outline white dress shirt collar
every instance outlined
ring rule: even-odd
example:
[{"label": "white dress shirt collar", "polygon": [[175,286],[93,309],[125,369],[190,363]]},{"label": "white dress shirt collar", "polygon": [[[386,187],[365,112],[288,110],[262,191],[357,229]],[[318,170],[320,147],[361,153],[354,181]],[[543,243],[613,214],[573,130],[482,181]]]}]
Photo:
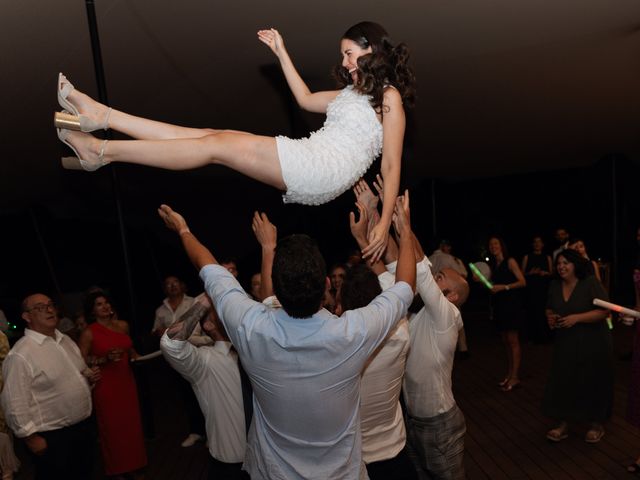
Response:
[{"label": "white dress shirt collar", "polygon": [[30,338],[40,345],[42,345],[47,338],[49,338],[59,344],[62,341],[63,335],[61,332],[56,329],[53,337],[38,332],[30,328],[26,328],[24,332],[25,336]]}]

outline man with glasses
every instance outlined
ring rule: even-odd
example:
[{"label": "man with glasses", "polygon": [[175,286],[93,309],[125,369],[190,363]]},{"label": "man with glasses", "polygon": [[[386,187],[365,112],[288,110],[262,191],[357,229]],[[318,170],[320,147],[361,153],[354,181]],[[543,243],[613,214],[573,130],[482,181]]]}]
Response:
[{"label": "man with glasses", "polygon": [[20,339],[10,351],[3,364],[4,387],[0,397],[7,423],[17,437],[23,439],[34,461],[37,479],[91,479],[92,471],[94,438],[88,419],[92,410],[90,383],[99,380],[99,370],[87,367],[76,344],[68,337],[57,330],[58,318],[55,304],[45,294],[34,294],[25,298],[22,304],[22,317],[27,325],[24,337]]}]

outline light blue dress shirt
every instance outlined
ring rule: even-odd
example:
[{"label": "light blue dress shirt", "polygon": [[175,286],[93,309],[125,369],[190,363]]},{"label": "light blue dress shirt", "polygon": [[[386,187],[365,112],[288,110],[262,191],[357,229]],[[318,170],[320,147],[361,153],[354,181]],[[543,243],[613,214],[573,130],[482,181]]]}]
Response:
[{"label": "light blue dress shirt", "polygon": [[233,276],[219,265],[207,265],[200,270],[200,275],[233,344],[238,352],[252,383],[254,394],[254,419],[250,430],[244,466],[253,480],[268,479],[288,480],[299,479],[367,479],[367,474],[362,459],[359,411],[360,395],[359,391],[360,373],[368,357],[385,338],[393,325],[405,315],[414,295],[408,283],[400,282],[376,297],[368,306],[336,316],[323,309],[306,319],[291,318],[283,309],[273,309],[250,299]]}]

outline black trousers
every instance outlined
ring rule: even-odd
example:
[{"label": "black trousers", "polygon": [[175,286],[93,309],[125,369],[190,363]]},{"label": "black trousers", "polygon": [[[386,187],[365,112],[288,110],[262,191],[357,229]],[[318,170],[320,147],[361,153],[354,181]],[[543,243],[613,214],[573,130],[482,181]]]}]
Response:
[{"label": "black trousers", "polygon": [[390,479],[399,480],[417,480],[418,476],[414,465],[407,453],[405,448],[395,457],[391,459],[374,462],[366,465],[367,472],[370,480],[386,480]]},{"label": "black trousers", "polygon": [[35,455],[28,450],[34,463],[36,472],[34,480],[85,480],[93,478],[93,462],[95,439],[94,429],[90,420],[86,419],[74,425],[51,431],[37,433],[47,441],[47,449],[42,455]]},{"label": "black trousers", "polygon": [[228,463],[222,462],[214,458],[209,455],[209,463],[208,480],[250,480],[250,477],[247,472],[241,470],[242,463]]}]

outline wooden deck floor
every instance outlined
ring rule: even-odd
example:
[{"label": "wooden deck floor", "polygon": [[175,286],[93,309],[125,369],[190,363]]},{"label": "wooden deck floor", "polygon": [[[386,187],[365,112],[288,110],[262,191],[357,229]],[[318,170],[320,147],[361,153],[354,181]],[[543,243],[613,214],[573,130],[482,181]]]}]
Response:
[{"label": "wooden deck floor", "polygon": [[[606,427],[606,435],[600,443],[595,445],[586,444],[583,439],[586,425],[574,425],[569,438],[558,444],[547,442],[545,432],[552,424],[539,410],[551,354],[551,345],[523,345],[522,388],[504,394],[496,385],[504,371],[505,361],[502,346],[490,323],[483,314],[465,317],[471,358],[457,361],[454,373],[454,388],[456,399],[466,418],[467,426],[465,463],[468,479],[618,479],[632,478],[624,469],[640,451],[640,432],[625,421],[626,398],[629,379],[630,362],[618,360],[619,355],[630,350],[633,330],[617,326],[614,330],[616,381],[614,415]],[[149,461],[146,478],[161,480],[206,479],[208,451],[202,442],[191,448],[181,448],[180,443],[186,434],[186,420],[181,411],[182,401],[176,389],[167,384],[162,368],[150,369],[149,379],[153,396],[153,416],[156,430],[154,439],[147,442]],[[16,479],[25,480],[33,478],[32,468],[21,453],[25,465]],[[95,479],[102,479],[101,467],[97,459]]]},{"label": "wooden deck floor", "polygon": [[469,321],[472,358],[457,362],[454,374],[454,387],[457,401],[467,420],[466,459],[467,476],[471,479],[597,479],[630,478],[625,468],[640,452],[640,432],[625,421],[630,362],[619,360],[620,355],[631,349],[633,330],[617,325],[614,331],[616,380],[613,418],[606,424],[606,435],[600,443],[592,445],[583,442],[587,425],[573,425],[569,438],[556,444],[545,439],[545,431],[554,424],[541,413],[540,406],[551,357],[551,345],[523,345],[522,388],[506,393],[499,390],[496,385],[504,371],[504,357],[497,339],[488,323],[479,319],[475,325]]}]

